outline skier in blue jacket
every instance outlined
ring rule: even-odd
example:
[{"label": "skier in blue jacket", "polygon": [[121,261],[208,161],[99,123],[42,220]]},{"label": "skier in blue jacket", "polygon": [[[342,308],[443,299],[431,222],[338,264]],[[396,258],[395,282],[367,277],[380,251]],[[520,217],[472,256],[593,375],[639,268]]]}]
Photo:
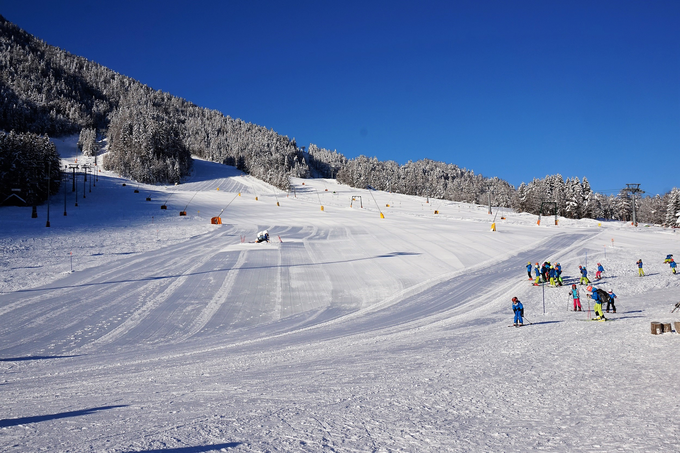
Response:
[{"label": "skier in blue jacket", "polygon": [[555,264],[556,278],[556,283],[560,286],[564,285],[563,284],[563,280],[561,277],[562,269],[560,264],[558,263]]},{"label": "skier in blue jacket", "polygon": [[512,305],[514,313],[514,326],[516,327],[523,326],[523,306],[517,297],[512,297]]},{"label": "skier in blue jacket", "polygon": [[526,269],[528,274],[529,280],[533,280],[531,273],[532,269],[532,263],[530,262],[527,263]]},{"label": "skier in blue jacket", "polygon": [[613,310],[613,313],[616,313],[615,300],[617,297],[615,293],[611,290],[608,291],[609,299],[607,302],[606,311],[608,314],[610,310],[610,306]]},{"label": "skier in blue jacket", "polygon": [[673,274],[676,274],[676,269],[677,265],[675,261],[672,258],[669,263],[669,265],[671,269]]},{"label": "skier in blue jacket", "polygon": [[540,282],[540,278],[541,272],[539,263],[535,263],[534,271],[536,276],[536,278],[534,282],[534,285],[537,286]]},{"label": "skier in blue jacket", "polygon": [[552,265],[548,271],[550,284],[550,286],[554,287],[556,282],[556,271],[554,267]]},{"label": "skier in blue jacket", "polygon": [[590,283],[587,277],[587,269],[583,266],[579,266],[579,270],[580,270],[582,277],[581,275],[580,283],[581,285]]},{"label": "skier in blue jacket", "polygon": [[592,286],[588,286],[587,289],[588,291],[592,291],[591,297],[594,301],[594,311],[596,316],[595,320],[606,320],[603,314],[601,305],[602,301],[597,291],[594,290]]}]

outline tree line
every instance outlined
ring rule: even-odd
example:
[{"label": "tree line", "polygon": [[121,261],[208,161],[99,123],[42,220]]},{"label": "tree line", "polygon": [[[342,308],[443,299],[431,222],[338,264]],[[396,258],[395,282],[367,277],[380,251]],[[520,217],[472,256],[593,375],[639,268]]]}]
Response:
[{"label": "tree line", "polygon": [[[587,180],[554,175],[522,184],[516,189],[503,179],[486,177],[455,165],[424,159],[404,164],[364,156],[348,159],[343,154],[310,144],[306,152],[298,147],[295,141],[270,129],[227,116],[218,111],[199,107],[183,99],[152,88],[91,61],[45,43],[0,16],[0,130],[11,131],[14,139],[36,144],[36,134],[56,136],[80,133],[78,145],[86,156],[98,152],[97,136],[107,137],[108,151],[103,162],[105,168],[137,181],[154,184],[179,182],[191,171],[192,155],[234,167],[284,190],[288,189],[290,177],[314,177],[333,178],[352,187],[369,188],[419,196],[507,207],[523,212],[539,214],[541,201],[555,201],[559,215],[571,218],[594,218],[629,220],[632,212],[631,198],[626,194],[608,196],[592,192]],[[637,198],[638,221],[670,225],[677,221],[677,189],[662,196]],[[44,152],[38,149],[25,159],[14,157],[0,161],[0,174],[26,174],[29,170],[17,169],[23,162],[35,169],[35,156]]]}]

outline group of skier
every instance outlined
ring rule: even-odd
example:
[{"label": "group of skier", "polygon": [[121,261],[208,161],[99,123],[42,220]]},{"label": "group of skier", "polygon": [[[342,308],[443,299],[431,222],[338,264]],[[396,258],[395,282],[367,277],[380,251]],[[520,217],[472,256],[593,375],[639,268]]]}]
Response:
[{"label": "group of skier", "polygon": [[[677,263],[675,262],[672,254],[668,254],[664,260],[664,264],[669,264],[672,274],[676,274]],[[645,276],[642,259],[639,259],[636,263],[636,264],[638,268],[638,273],[640,277],[641,277]]]},{"label": "group of skier", "polygon": [[[602,308],[602,304],[606,304],[605,313],[616,313],[615,300],[617,296],[612,290],[606,291],[601,288],[594,288],[588,278],[588,272],[585,266],[579,266],[580,278],[580,285],[586,285],[587,296],[594,301],[595,320],[606,320]],[[549,282],[550,286],[562,286],[564,282],[561,276],[562,270],[559,263],[553,264],[547,261],[542,266],[537,262],[533,267],[530,261],[526,267],[529,280],[534,280],[532,276],[533,269],[535,276],[534,286],[538,286],[541,282],[545,283]],[[517,297],[513,297],[514,325],[518,327],[523,325],[523,306]],[[571,285],[570,295],[573,300],[573,311],[583,311],[580,294],[576,284]],[[677,263],[673,260],[673,254],[668,254],[663,262],[670,266],[672,273],[676,274]],[[602,279],[602,274],[605,270],[601,263],[597,263],[596,280]],[[644,276],[643,263],[641,258],[636,263],[639,277]]]},{"label": "group of skier", "polygon": [[[526,268],[529,280],[534,280],[534,286],[549,282],[550,286],[562,286],[564,282],[561,275],[562,271],[560,263],[551,264],[548,260],[541,266],[538,262],[533,265],[528,261]],[[617,296],[610,289],[608,292],[591,286],[587,286],[586,290],[590,293],[589,296],[594,302],[595,308],[596,320],[607,320],[602,312],[602,303],[606,303],[606,313],[611,311],[616,314],[616,308],[614,302]],[[516,296],[512,298],[514,315],[514,326],[518,327],[523,325],[523,306]],[[570,294],[573,300],[573,311],[583,311],[580,294],[576,284],[572,284]],[[590,285],[590,281],[587,276],[588,272],[585,266],[579,266],[579,271],[581,275],[580,284]],[[597,263],[596,279],[600,280],[605,270],[601,263]],[[535,274],[535,281],[532,276],[532,269]]]},{"label": "group of skier", "polygon": [[[616,313],[615,299],[618,297],[612,290],[606,291],[600,288],[594,288],[591,284],[585,289],[590,293],[589,296],[594,302],[594,308],[595,318],[592,320],[603,321],[608,320],[604,315],[601,304],[606,303],[606,313],[612,312]],[[514,315],[514,321],[513,326],[518,327],[523,326],[524,316],[524,307],[517,297],[512,297],[512,304]],[[573,311],[583,311],[580,299],[581,297],[578,288],[576,284],[572,284],[570,294],[573,300]]]},{"label": "group of skier", "polygon": [[[588,272],[585,266],[579,266],[580,278],[580,285],[586,285],[587,296],[594,301],[595,320],[607,321],[601,305],[606,304],[605,313],[616,313],[615,300],[618,296],[611,290],[605,291],[604,289],[593,287],[588,277]],[[563,286],[562,271],[560,263],[552,264],[546,260],[542,266],[537,262],[533,267],[530,261],[526,267],[528,278],[533,281],[532,270],[535,274],[534,286],[549,282],[550,286]],[[523,306],[517,297],[512,297],[515,327],[523,326]],[[576,284],[571,284],[570,296],[573,300],[573,311],[583,311],[579,290]],[[676,274],[677,265],[672,254],[668,254],[663,263],[669,265],[673,274]],[[602,279],[602,273],[606,271],[601,263],[597,263],[597,269],[595,275],[596,280]],[[644,276],[643,263],[641,258],[636,263],[639,277]]]},{"label": "group of skier", "polygon": [[[552,264],[546,260],[542,266],[537,262],[533,268],[535,276],[534,286],[538,286],[542,281],[544,283],[549,282],[550,286],[563,286],[563,280],[561,276],[562,272],[561,265],[558,263]],[[532,269],[532,263],[528,262],[527,267],[526,265],[529,280],[533,280],[531,273]]]}]

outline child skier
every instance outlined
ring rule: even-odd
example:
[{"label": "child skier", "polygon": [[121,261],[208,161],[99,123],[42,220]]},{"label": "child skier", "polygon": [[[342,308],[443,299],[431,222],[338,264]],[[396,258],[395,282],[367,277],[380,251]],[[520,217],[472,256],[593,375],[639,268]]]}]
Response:
[{"label": "child skier", "polygon": [[[572,284],[571,294],[573,299],[574,308],[573,309],[574,311],[582,311],[582,308],[580,302],[580,297],[578,289],[576,285],[577,284]],[[578,310],[577,309],[578,306]]]},{"label": "child skier", "polygon": [[642,259],[639,259],[636,264],[638,268],[639,275],[640,277],[644,276],[643,264]]},{"label": "child skier", "polygon": [[675,261],[672,258],[669,263],[669,265],[671,269],[673,274],[676,274],[676,269],[677,265]]},{"label": "child skier", "polygon": [[523,306],[517,297],[512,297],[512,305],[514,313],[514,326],[516,327],[523,326]]},{"label": "child skier", "polygon": [[561,270],[561,265],[558,263],[555,264],[556,277],[556,281],[557,285],[562,286],[563,284],[563,279],[561,278],[562,268]]},{"label": "child skier", "polygon": [[532,263],[530,262],[529,261],[526,267],[526,268],[528,275],[529,280],[533,280],[531,273],[532,269]]},{"label": "child skier", "polygon": [[541,273],[543,283],[548,281],[548,275],[549,263],[545,261],[541,268]]},{"label": "child skier", "polygon": [[606,320],[602,312],[602,305],[601,307],[602,301],[600,296],[596,290],[594,290],[592,286],[588,286],[586,291],[592,291],[591,297],[594,302],[594,311],[596,316],[595,320]]},{"label": "child skier", "polygon": [[551,266],[548,271],[550,284],[551,287],[555,287],[556,277],[556,271],[554,267],[552,266]]},{"label": "child skier", "polygon": [[604,272],[604,270],[603,266],[599,263],[597,263],[596,279],[598,279],[598,280],[602,278],[602,272]]},{"label": "child skier", "polygon": [[608,294],[609,294],[609,298],[607,302],[606,311],[608,314],[610,310],[610,305],[614,313],[616,313],[615,300],[617,297],[613,291],[609,289]]},{"label": "child skier", "polygon": [[540,271],[540,267],[539,263],[536,263],[534,269],[534,270],[536,277],[534,284],[534,286],[538,286],[540,282],[540,277],[541,273]]},{"label": "child skier", "polygon": [[579,269],[581,273],[581,277],[580,282],[581,285],[590,283],[589,279],[587,277],[587,270],[585,267],[581,266],[579,266]]}]

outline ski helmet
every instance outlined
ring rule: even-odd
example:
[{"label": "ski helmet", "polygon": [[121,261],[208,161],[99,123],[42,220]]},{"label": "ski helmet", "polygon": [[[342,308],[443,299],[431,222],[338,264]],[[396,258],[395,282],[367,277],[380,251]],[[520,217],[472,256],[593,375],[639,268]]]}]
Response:
[{"label": "ski helmet", "polygon": [[265,230],[262,232],[266,235],[267,234],[269,234],[268,231],[269,230]]},{"label": "ski helmet", "polygon": [[517,302],[518,298],[517,300],[517,297],[513,297],[512,300],[513,302]]},{"label": "ski helmet", "polygon": [[576,284],[572,284],[572,288],[575,289],[576,288]]},{"label": "ski helmet", "polygon": [[590,292],[594,291],[593,290],[593,288],[590,284],[589,286],[587,286],[586,290]]}]

